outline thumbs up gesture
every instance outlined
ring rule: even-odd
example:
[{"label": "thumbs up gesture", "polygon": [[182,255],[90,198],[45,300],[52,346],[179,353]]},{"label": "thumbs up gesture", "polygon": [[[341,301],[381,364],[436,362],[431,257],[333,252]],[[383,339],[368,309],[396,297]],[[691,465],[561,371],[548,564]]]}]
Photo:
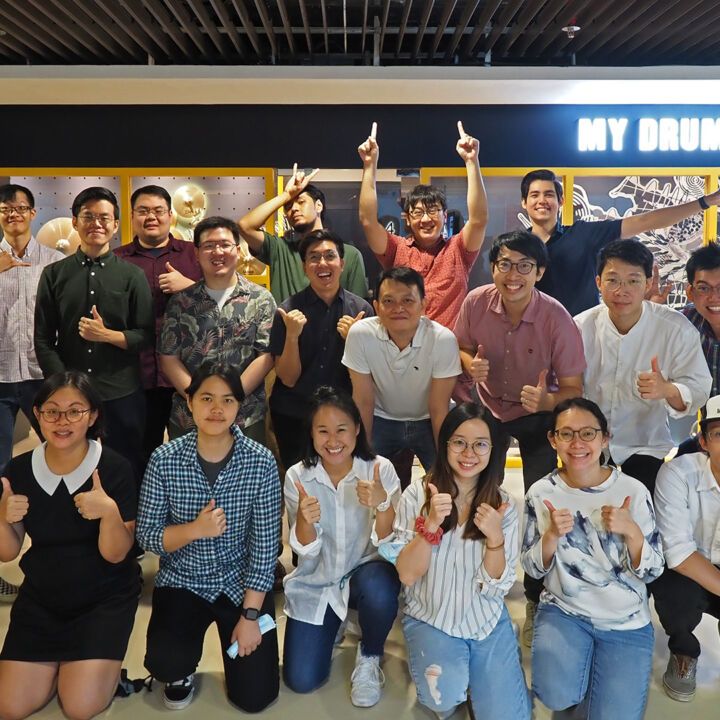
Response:
[{"label": "thumbs up gesture", "polygon": [[93,305],[91,309],[91,317],[81,317],[79,323],[79,334],[85,340],[93,342],[107,342],[108,333],[103,320],[98,311],[96,305]]},{"label": "thumbs up gesture", "polygon": [[570,509],[556,509],[549,500],[544,500],[543,503],[547,508],[550,514],[550,527],[547,532],[551,534],[556,540],[570,532],[574,525],[574,519]]},{"label": "thumbs up gesture", "polygon": [[631,497],[627,496],[620,507],[605,505],[601,507],[601,517],[603,524],[608,532],[616,533],[625,536],[635,533],[640,531],[639,526],[634,522],[630,510]]},{"label": "thumbs up gesture", "polygon": [[675,387],[668,382],[661,372],[657,355],[651,359],[651,371],[638,373],[637,380],[637,386],[640,397],[647,400],[656,399],[664,399],[668,396],[670,389]]},{"label": "thumbs up gesture", "polygon": [[29,507],[29,502],[27,496],[14,494],[9,481],[6,477],[1,477],[2,487],[2,499],[0,502],[0,519],[10,524],[19,522],[24,518],[28,511]]},{"label": "thumbs up gesture", "polygon": [[434,484],[428,482],[427,487],[430,497],[430,509],[425,527],[431,532],[435,532],[442,524],[451,512],[453,504],[452,496],[448,493],[440,493]]},{"label": "thumbs up gesture", "polygon": [[365,507],[376,508],[387,500],[387,494],[380,480],[379,471],[379,463],[374,463],[373,476],[372,480],[359,480],[356,486],[356,490],[359,503]]},{"label": "thumbs up gesture", "polygon": [[548,373],[548,369],[542,369],[539,375],[537,385],[524,385],[520,394],[520,400],[525,411],[531,414],[548,409],[548,397],[546,381]]},{"label": "thumbs up gesture", "polygon": [[477,508],[473,520],[475,525],[484,535],[487,541],[487,544],[494,547],[500,545],[504,542],[504,535],[502,529],[502,522],[506,512],[509,507],[509,503],[505,502],[500,505],[497,509],[486,503],[481,503]]},{"label": "thumbs up gesture", "polygon": [[377,122],[372,122],[371,131],[366,141],[363,142],[358,148],[358,153],[362,161],[364,167],[369,167],[376,166],[379,158],[379,147],[376,139],[377,131]]},{"label": "thumbs up gesture", "polygon": [[465,163],[478,161],[479,153],[479,141],[465,132],[462,121],[458,121],[457,126],[459,135],[459,139],[456,146],[456,150],[461,158]]},{"label": "thumbs up gesture", "polygon": [[227,525],[226,517],[223,508],[217,508],[215,500],[211,499],[207,505],[199,512],[196,518],[193,522],[198,532],[198,538],[209,538],[218,537],[225,532]]},{"label": "thumbs up gesture", "polygon": [[297,517],[308,525],[313,525],[320,521],[321,514],[319,500],[315,497],[309,496],[301,482],[297,480],[294,483],[299,495],[298,512]]},{"label": "thumbs up gesture", "polygon": [[169,261],[165,263],[166,272],[158,275],[158,284],[163,293],[168,294],[173,294],[194,284],[193,280],[185,276],[173,267]]},{"label": "thumbs up gesture", "polygon": [[471,362],[469,372],[470,377],[478,383],[482,383],[487,381],[489,374],[489,360],[484,357],[484,349],[482,345],[478,345],[476,353]]},{"label": "thumbs up gesture", "polygon": [[354,317],[347,315],[343,315],[337,323],[337,331],[344,340],[347,339],[347,336],[350,329],[354,324],[365,316],[365,311],[361,311]]},{"label": "thumbs up gesture", "polygon": [[107,495],[102,486],[97,468],[92,475],[92,486],[91,490],[76,495],[74,499],[75,505],[82,517],[87,520],[97,520],[105,517],[114,510],[117,510],[117,506],[114,500]]},{"label": "thumbs up gesture", "polygon": [[281,308],[278,308],[277,312],[279,313],[286,327],[286,336],[287,338],[296,340],[302,334],[304,326],[307,322],[307,318],[300,310],[294,309],[288,312]]}]

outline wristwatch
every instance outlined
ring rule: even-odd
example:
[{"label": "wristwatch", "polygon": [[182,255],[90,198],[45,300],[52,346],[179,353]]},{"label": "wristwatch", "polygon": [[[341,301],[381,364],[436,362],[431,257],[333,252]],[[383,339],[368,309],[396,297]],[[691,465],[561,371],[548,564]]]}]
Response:
[{"label": "wristwatch", "polygon": [[258,619],[260,615],[260,610],[255,608],[247,608],[243,607],[240,611],[241,616],[249,620],[254,621]]}]

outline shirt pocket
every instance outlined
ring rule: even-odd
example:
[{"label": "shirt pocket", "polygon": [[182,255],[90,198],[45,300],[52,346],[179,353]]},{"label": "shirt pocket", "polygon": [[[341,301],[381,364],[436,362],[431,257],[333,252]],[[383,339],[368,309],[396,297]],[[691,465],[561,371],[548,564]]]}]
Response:
[{"label": "shirt pocket", "polygon": [[129,301],[129,293],[126,291],[120,291],[106,290],[103,294],[103,307],[98,309],[106,327],[117,330],[123,329],[127,329]]}]

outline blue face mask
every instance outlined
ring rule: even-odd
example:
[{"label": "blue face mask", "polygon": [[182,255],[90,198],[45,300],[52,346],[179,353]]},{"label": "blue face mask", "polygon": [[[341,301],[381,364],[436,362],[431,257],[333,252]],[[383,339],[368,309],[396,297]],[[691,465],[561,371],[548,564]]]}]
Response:
[{"label": "blue face mask", "polygon": [[[271,630],[276,628],[276,624],[273,618],[268,614],[263,614],[257,620],[260,631],[262,635]],[[236,659],[238,652],[238,644],[236,640],[226,651],[226,654],[232,659]]]},{"label": "blue face mask", "polygon": [[382,558],[393,564],[396,564],[397,557],[406,545],[407,543],[393,542],[382,543],[378,548],[378,552]]}]

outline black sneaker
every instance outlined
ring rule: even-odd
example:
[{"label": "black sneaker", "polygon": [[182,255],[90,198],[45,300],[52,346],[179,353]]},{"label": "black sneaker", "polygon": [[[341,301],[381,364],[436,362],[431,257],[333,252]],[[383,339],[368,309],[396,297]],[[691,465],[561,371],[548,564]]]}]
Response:
[{"label": "black sneaker", "polygon": [[182,679],[171,683],[166,683],[163,693],[163,702],[168,709],[175,710],[180,710],[186,708],[192,700],[194,693],[194,676],[192,674]]},{"label": "black sneaker", "polygon": [[0,577],[0,602],[5,603],[13,603],[18,594],[19,588]]}]

